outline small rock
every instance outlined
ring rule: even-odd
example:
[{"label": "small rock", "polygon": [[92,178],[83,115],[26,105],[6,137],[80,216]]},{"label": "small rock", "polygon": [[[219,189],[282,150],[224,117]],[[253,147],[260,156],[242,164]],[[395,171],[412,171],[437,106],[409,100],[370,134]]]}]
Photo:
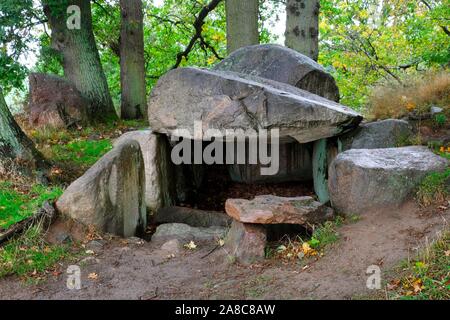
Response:
[{"label": "small rock", "polygon": [[100,263],[100,260],[97,258],[90,256],[85,258],[80,261],[80,264],[85,265],[91,265]]},{"label": "small rock", "polygon": [[142,239],[137,237],[130,237],[126,239],[126,241],[128,244],[135,245],[142,245],[146,242]]},{"label": "small rock", "polygon": [[104,247],[106,243],[104,240],[93,240],[89,242],[85,245],[86,250],[91,250],[95,252],[96,253],[102,250]]},{"label": "small rock", "polygon": [[438,114],[443,112],[443,108],[438,107],[436,106],[432,106],[430,109],[430,113],[433,115]]},{"label": "small rock", "polygon": [[58,244],[68,244],[72,242],[73,240],[70,234],[69,234],[65,232],[59,232],[55,237],[57,245]]}]

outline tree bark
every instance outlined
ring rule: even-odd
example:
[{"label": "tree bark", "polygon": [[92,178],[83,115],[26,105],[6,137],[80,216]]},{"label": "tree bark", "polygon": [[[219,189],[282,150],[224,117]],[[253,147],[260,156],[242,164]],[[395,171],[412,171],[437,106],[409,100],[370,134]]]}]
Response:
[{"label": "tree bark", "polygon": [[92,28],[92,21],[91,4],[89,0],[67,0],[67,6],[74,5],[80,7],[81,17],[80,29],[69,29],[67,25],[69,16],[67,12],[68,7],[61,4],[56,4],[53,0],[51,5],[49,0],[43,0],[45,14],[47,15],[52,32],[52,47],[62,54],[64,72],[66,77],[75,84],[78,90],[87,96],[92,102],[90,113],[91,118],[99,120],[104,120],[117,117],[110,94],[105,74],[102,67]]},{"label": "tree bark", "polygon": [[285,37],[286,35],[285,45],[290,48],[299,52],[311,58],[316,61],[318,60],[319,47],[318,46],[319,26],[320,0],[287,0],[286,9],[287,15]]},{"label": "tree bark", "polygon": [[242,47],[246,46],[259,44],[259,32],[258,28],[259,8],[259,0],[226,0],[227,37],[227,48],[229,54]]},{"label": "tree bark", "polygon": [[44,164],[43,158],[40,153],[36,150],[32,141],[24,133],[16,122],[7,105],[1,89],[0,87],[0,166],[4,169],[9,167],[13,164],[31,166],[35,168],[41,168]]},{"label": "tree bark", "polygon": [[143,18],[142,0],[120,0],[121,13],[122,19],[120,49],[121,83],[121,118],[126,119],[131,119],[142,118],[146,113],[146,95],[145,72],[144,45]]}]

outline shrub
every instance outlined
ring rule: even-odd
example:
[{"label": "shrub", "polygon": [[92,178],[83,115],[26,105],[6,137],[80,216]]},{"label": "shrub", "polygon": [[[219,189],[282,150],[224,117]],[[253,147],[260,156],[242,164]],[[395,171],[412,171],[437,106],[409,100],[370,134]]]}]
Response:
[{"label": "shrub", "polygon": [[444,126],[447,122],[447,118],[445,114],[437,114],[434,119],[435,122],[438,127],[440,127]]},{"label": "shrub", "polygon": [[41,225],[37,224],[26,230],[24,234],[10,241],[4,246],[0,248],[0,278],[5,276],[14,274],[25,277],[35,277],[52,267],[60,260],[68,256],[69,252],[65,246],[53,246],[46,244],[43,238],[43,233]]},{"label": "shrub", "polygon": [[413,79],[405,78],[402,85],[397,82],[385,84],[375,87],[369,97],[368,110],[368,118],[375,119],[400,118],[410,112],[421,113],[428,112],[432,105],[437,105],[443,108],[445,113],[450,111],[450,75],[447,71],[442,73],[427,74],[420,78]]},{"label": "shrub", "polygon": [[440,202],[444,201],[448,194],[447,185],[446,187],[447,181],[450,177],[450,168],[442,173],[433,173],[427,176],[422,182],[417,193],[417,199],[422,206],[428,206],[436,202]]}]

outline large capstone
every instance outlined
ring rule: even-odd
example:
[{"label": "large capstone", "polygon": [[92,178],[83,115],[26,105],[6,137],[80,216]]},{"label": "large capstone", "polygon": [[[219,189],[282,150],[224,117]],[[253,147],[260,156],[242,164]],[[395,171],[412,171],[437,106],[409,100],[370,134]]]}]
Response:
[{"label": "large capstone", "polygon": [[140,130],[126,133],[119,138],[114,143],[115,148],[124,143],[128,143],[131,141],[135,141],[139,143],[143,155],[145,170],[145,200],[148,211],[154,213],[161,208],[175,204],[175,186],[174,179],[175,173],[170,160],[170,149],[166,136],[153,133],[151,130]]},{"label": "large capstone", "polygon": [[310,92],[334,101],[339,101],[339,90],[333,77],[320,65],[313,60],[306,56],[301,54],[296,51],[279,45],[267,44],[263,45],[259,45],[244,47],[234,52],[229,56],[214,67],[215,70],[226,71],[231,71],[269,79],[288,84]]},{"label": "large capstone", "polygon": [[[234,73],[218,71],[210,71],[194,68],[181,68],[171,71],[160,78],[152,93],[149,103],[149,119],[150,125],[154,131],[171,135],[195,137],[194,123],[202,121],[203,130],[210,129],[219,129],[224,135],[225,129],[252,129],[258,132],[262,129],[280,129],[280,139],[285,139],[290,141],[294,138],[301,143],[305,143],[341,134],[354,128],[361,122],[362,118],[359,114],[347,107],[295,87],[278,82],[259,78],[258,81],[245,79]],[[184,134],[180,129],[185,130]]]},{"label": "large capstone", "polygon": [[87,113],[91,104],[88,98],[82,95],[73,84],[63,78],[52,75],[40,73],[31,73],[29,77],[30,94],[29,105],[29,120],[31,125],[38,127],[64,128],[72,126],[76,124],[84,124],[87,120]]},{"label": "large capstone", "polygon": [[143,232],[146,226],[145,191],[145,181],[144,162],[139,145],[136,141],[131,141],[120,144],[104,156],[80,178],[71,184],[57,202],[56,206],[60,213],[77,221],[87,226],[93,226],[100,231],[126,237],[130,237]]},{"label": "large capstone", "polygon": [[395,207],[400,205],[413,196],[414,192],[424,177],[431,173],[444,171],[448,166],[447,160],[433,153],[426,147],[405,147],[401,148],[370,149],[353,149],[339,154],[330,166],[329,175],[329,188],[331,200],[334,209],[345,214],[363,214],[366,210],[374,208],[385,208],[389,206]]}]

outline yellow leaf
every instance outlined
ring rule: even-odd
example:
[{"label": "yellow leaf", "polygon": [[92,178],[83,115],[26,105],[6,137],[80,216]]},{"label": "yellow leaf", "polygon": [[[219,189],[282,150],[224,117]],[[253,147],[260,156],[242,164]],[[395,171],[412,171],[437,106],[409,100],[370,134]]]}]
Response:
[{"label": "yellow leaf", "polygon": [[190,241],[189,243],[184,245],[184,247],[190,250],[194,250],[198,247],[197,246],[194,241]]},{"label": "yellow leaf", "polygon": [[88,279],[95,280],[99,279],[98,278],[98,274],[94,273],[90,273],[88,276]]},{"label": "yellow leaf", "polygon": [[312,249],[309,244],[310,243],[304,242],[302,245],[302,249],[305,255],[311,252],[312,250]]},{"label": "yellow leaf", "polygon": [[413,285],[414,293],[420,293],[424,287],[422,284],[422,280],[420,279],[416,279],[418,280],[414,281]]}]

